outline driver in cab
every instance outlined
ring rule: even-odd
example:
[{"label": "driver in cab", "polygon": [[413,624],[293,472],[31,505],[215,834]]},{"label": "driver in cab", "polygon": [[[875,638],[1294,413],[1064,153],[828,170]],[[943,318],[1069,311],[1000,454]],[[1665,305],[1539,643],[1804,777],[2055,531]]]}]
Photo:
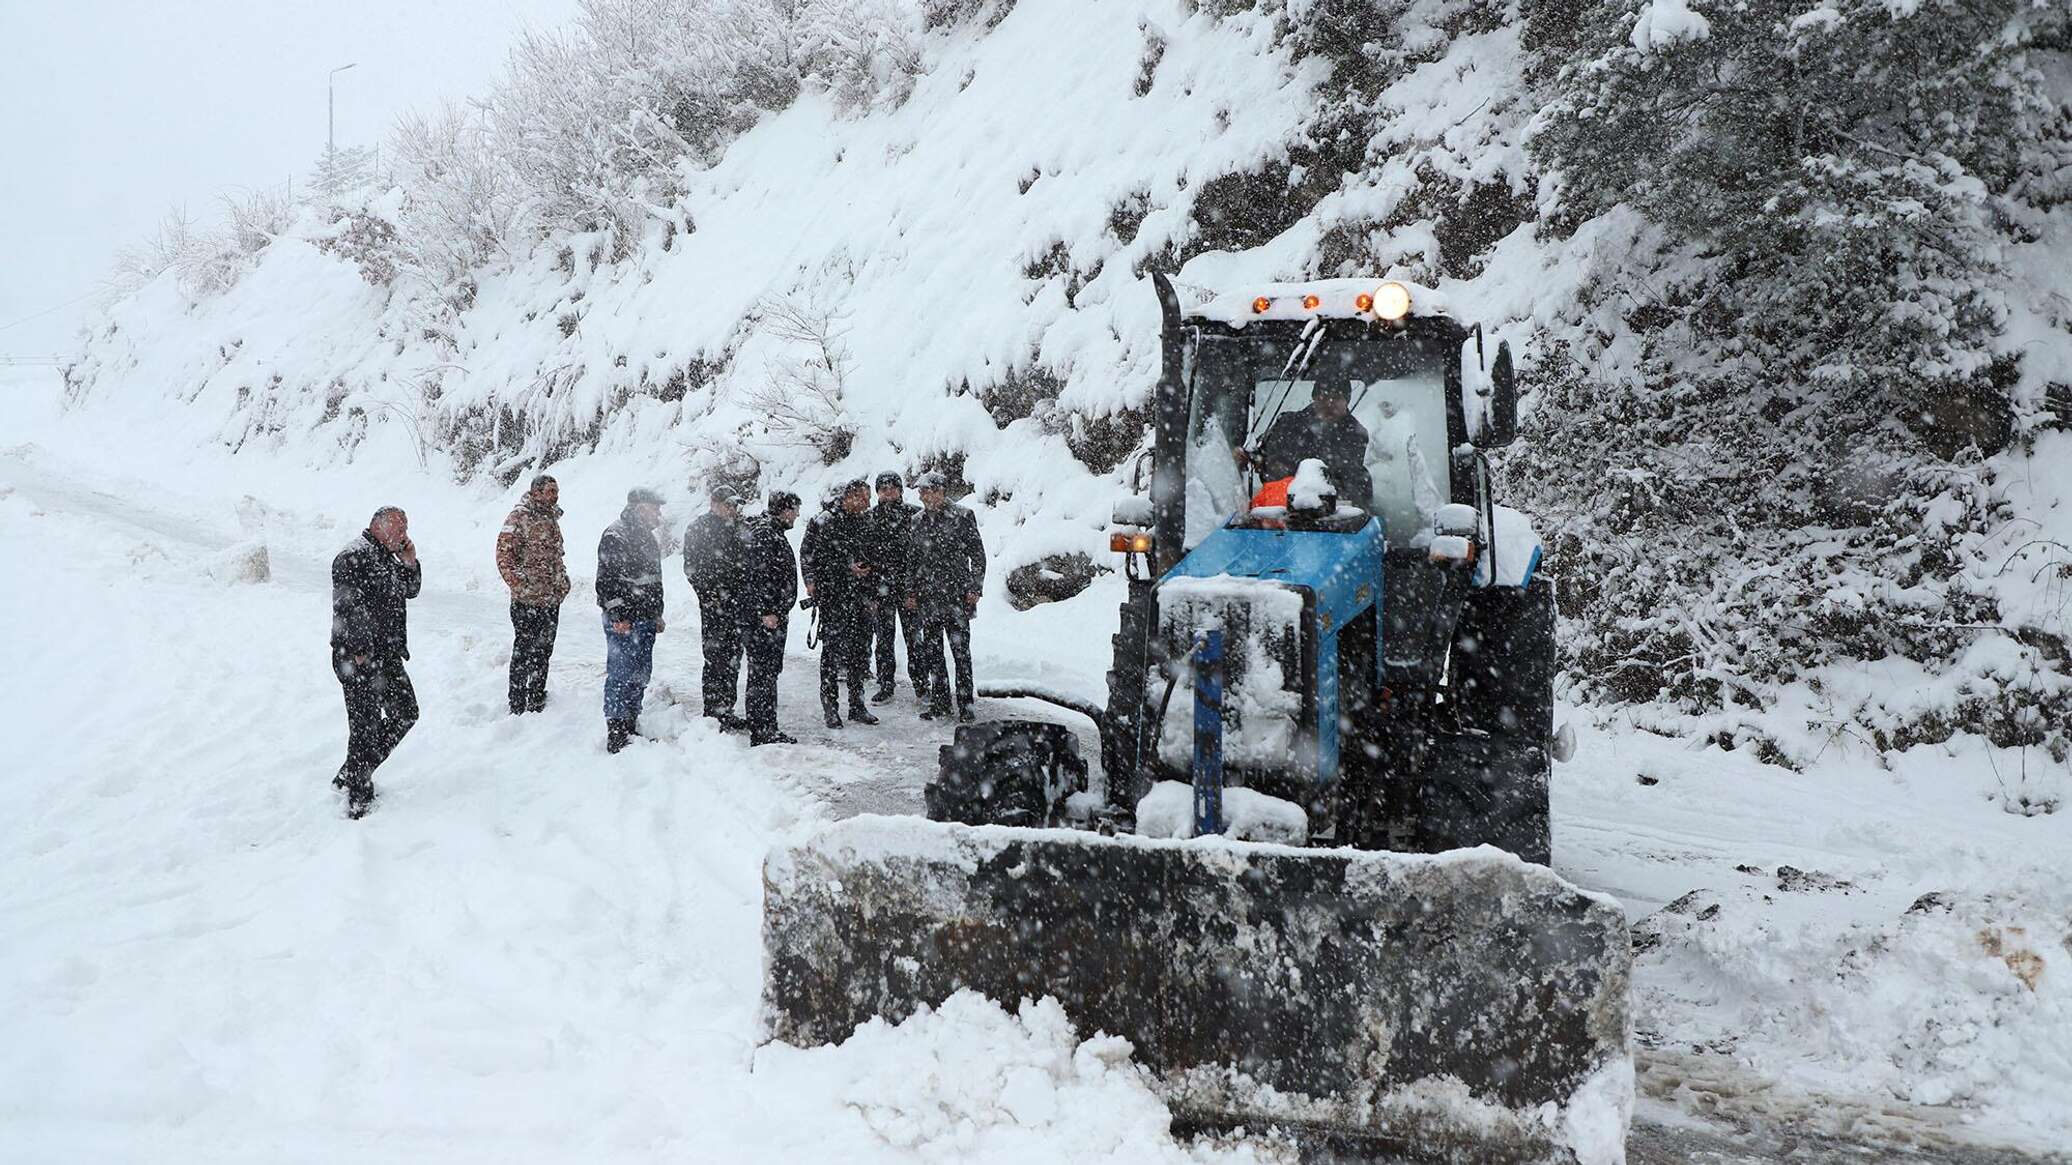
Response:
[{"label": "driver in cab", "polygon": [[1372,478],[1364,463],[1370,433],[1349,411],[1350,383],[1344,379],[1317,380],[1309,406],[1276,417],[1254,451],[1236,450],[1238,465],[1257,470],[1265,483],[1293,477],[1302,459],[1322,459],[1343,502],[1366,508],[1373,494]]}]

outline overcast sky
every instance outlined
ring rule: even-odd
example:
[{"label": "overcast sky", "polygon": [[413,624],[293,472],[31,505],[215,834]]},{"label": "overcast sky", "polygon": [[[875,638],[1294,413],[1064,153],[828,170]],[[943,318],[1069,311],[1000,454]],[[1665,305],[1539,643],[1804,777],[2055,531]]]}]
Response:
[{"label": "overcast sky", "polygon": [[305,178],[324,144],[327,70],[352,61],[357,67],[337,77],[337,133],[340,146],[376,144],[401,111],[480,94],[491,84],[518,29],[560,25],[575,12],[574,0],[0,0],[0,355],[62,353],[93,305],[82,301],[22,323],[24,318],[94,293],[117,249],[149,235],[169,205],[184,204],[197,219],[213,220],[221,193]]}]

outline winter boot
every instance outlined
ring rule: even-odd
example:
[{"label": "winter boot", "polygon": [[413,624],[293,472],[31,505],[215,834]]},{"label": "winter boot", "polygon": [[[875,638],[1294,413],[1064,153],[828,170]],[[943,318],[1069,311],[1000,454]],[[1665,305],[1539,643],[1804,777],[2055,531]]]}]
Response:
[{"label": "winter boot", "polygon": [[894,698],[896,693],[894,687],[888,685],[880,687],[869,699],[872,704],[880,705],[890,702]]},{"label": "winter boot", "polygon": [[729,733],[745,731],[750,727],[748,721],[730,710],[718,712],[715,716],[721,731]]},{"label": "winter boot", "polygon": [[777,731],[766,735],[760,735],[752,737],[750,743],[751,747],[773,744],[794,744],[798,743],[797,739],[781,731]]},{"label": "winter boot", "polygon": [[824,718],[826,726],[831,729],[839,729],[843,727],[843,721],[838,712],[831,708],[825,711]]},{"label": "winter boot", "polygon": [[364,817],[372,808],[376,800],[376,795],[370,779],[363,777],[354,780],[346,780],[343,785],[346,795],[346,816],[352,820],[358,820]]},{"label": "winter boot", "polygon": [[627,745],[634,721],[622,719],[607,720],[607,732],[606,749],[609,754],[617,754]]},{"label": "winter boot", "polygon": [[975,709],[971,701],[960,702],[957,711],[957,717],[960,722],[969,723],[976,721]]},{"label": "winter boot", "polygon": [[857,723],[868,725],[878,725],[881,721],[859,701],[852,703],[849,712],[849,719]]}]

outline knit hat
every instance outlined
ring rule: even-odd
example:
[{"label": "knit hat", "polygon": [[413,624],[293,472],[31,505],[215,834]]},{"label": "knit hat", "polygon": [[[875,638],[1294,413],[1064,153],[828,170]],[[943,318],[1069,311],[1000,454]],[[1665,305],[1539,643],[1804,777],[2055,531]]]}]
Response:
[{"label": "knit hat", "polygon": [[916,488],[921,489],[945,489],[947,485],[947,477],[939,471],[931,471],[922,474],[916,480]]},{"label": "knit hat", "polygon": [[875,485],[880,488],[888,486],[903,487],[904,483],[901,475],[893,471],[886,471],[878,474],[875,480]]},{"label": "knit hat", "polygon": [[655,490],[643,487],[637,487],[629,491],[627,498],[627,505],[651,504],[659,506],[665,504],[663,496]]}]

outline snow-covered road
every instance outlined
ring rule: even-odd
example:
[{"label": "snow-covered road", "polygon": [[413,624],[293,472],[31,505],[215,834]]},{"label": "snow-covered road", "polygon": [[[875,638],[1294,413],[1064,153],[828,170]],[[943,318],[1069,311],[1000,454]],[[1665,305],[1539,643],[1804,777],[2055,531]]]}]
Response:
[{"label": "snow-covered road", "polygon": [[[343,714],[325,662],[329,554],[355,530],[366,489],[273,469],[262,487],[226,471],[167,474],[39,445],[0,449],[0,625],[10,658],[0,692],[11,756],[0,795],[0,987],[11,1014],[0,1056],[0,1137],[19,1160],[716,1159],[1250,1160],[1277,1149],[1165,1139],[1156,1103],[1120,1067],[1085,1061],[1045,1015],[958,1011],[822,1052],[754,1051],[761,854],[773,838],[832,815],[912,808],[947,728],[920,722],[903,694],[879,729],[818,727],[812,658],[795,642],[782,694],[798,746],[750,751],[675,703],[695,696],[696,634],[688,617],[662,638],[645,726],[653,739],[614,759],[600,750],[602,646],[581,584],[564,620],[547,713],[515,720],[502,712],[509,629],[488,559],[499,504],[437,482],[407,485],[428,587],[410,614],[422,723],[378,776],[385,803],[358,828],[341,821],[326,783],[343,750]],[[1802,775],[1612,726],[1583,725],[1584,754],[1558,777],[1556,843],[1562,873],[1625,899],[1643,937],[1635,998],[1643,1093],[1634,1161],[2006,1160],[2066,1143],[2072,1082],[2072,849],[2063,818],[2017,818],[1985,805],[1975,758],[1917,750],[1888,772],[1860,757]],[[1100,662],[1058,646],[1113,601],[1100,594],[980,629],[981,673],[1001,676],[1024,650],[1040,657],[1032,679],[1097,681]],[[272,580],[226,582],[225,565],[263,541]],[[1054,1107],[1008,1111],[1036,1072]],[[572,549],[594,537],[595,504],[569,520]]]}]

